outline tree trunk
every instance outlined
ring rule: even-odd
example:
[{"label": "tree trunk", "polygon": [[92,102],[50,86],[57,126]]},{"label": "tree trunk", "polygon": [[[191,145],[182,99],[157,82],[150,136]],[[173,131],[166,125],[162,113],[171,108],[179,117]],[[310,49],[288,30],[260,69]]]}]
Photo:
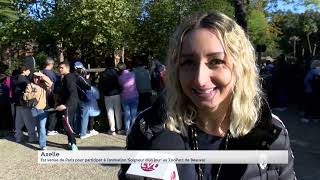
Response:
[{"label": "tree trunk", "polygon": [[124,48],[125,47],[122,47],[121,58],[123,64],[125,62],[124,55],[125,52],[123,51],[125,51]]},{"label": "tree trunk", "polygon": [[247,25],[246,12],[245,7],[244,0],[234,0],[235,16],[237,23],[243,28],[246,33],[248,28]]},{"label": "tree trunk", "polygon": [[315,42],[313,52],[313,56],[315,56],[316,48],[317,48],[317,44]]},{"label": "tree trunk", "polygon": [[294,38],[294,52],[293,53],[295,58],[296,56],[296,40]]},{"label": "tree trunk", "polygon": [[58,52],[58,58],[59,62],[63,62],[64,60],[64,56],[63,51],[64,53],[62,42],[58,42],[57,46]]},{"label": "tree trunk", "polygon": [[312,50],[310,41],[309,37],[311,33],[307,33],[307,40],[309,49],[310,55],[312,54]]}]

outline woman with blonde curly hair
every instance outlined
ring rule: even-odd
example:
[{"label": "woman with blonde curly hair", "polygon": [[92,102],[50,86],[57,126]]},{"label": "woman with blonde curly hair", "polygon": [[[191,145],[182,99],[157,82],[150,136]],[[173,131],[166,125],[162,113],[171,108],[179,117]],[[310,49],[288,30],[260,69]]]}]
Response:
[{"label": "woman with blonde curly hair", "polygon": [[[139,115],[128,136],[127,143],[127,149],[184,150],[289,150],[289,164],[272,164],[265,166],[258,164],[246,164],[232,165],[228,164],[178,165],[178,172],[180,179],[258,179],[262,178],[271,179],[295,179],[295,174],[293,168],[293,158],[288,133],[280,119],[271,113],[268,105],[262,95],[256,63],[254,49],[244,31],[234,20],[219,12],[211,12],[193,16],[179,26],[170,43],[166,69],[166,91],[163,99]],[[122,166],[123,172],[126,167]]]}]

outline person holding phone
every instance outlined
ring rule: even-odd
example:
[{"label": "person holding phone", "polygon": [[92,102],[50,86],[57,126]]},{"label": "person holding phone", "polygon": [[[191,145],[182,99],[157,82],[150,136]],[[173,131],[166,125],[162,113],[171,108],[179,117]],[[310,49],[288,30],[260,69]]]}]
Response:
[{"label": "person holding phone", "polygon": [[34,72],[33,75],[33,81],[27,85],[23,98],[27,100],[35,99],[36,101],[35,108],[34,106],[31,110],[34,121],[38,124],[37,128],[39,136],[39,142],[40,148],[41,150],[45,150],[47,149],[46,142],[46,127],[47,115],[45,111],[44,110],[47,105],[47,95],[51,90],[52,82],[47,76],[40,72]]}]

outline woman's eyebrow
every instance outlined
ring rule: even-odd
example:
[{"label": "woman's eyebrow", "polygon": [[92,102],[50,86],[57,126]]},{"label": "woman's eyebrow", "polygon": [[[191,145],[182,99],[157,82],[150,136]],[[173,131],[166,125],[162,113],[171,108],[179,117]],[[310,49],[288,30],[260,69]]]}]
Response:
[{"label": "woman's eyebrow", "polygon": [[[206,57],[218,57],[223,59],[225,55],[225,53],[223,52],[214,52],[206,54]],[[192,53],[182,53],[180,56],[180,58],[185,58],[183,59],[188,58],[192,58],[196,56],[195,54],[191,52]]]},{"label": "woman's eyebrow", "polygon": [[224,57],[225,53],[224,55],[224,52],[212,52],[214,53],[209,53],[205,55],[208,57],[215,57],[219,56]]},{"label": "woman's eyebrow", "polygon": [[[224,52],[214,52],[206,54],[206,56],[224,56]],[[195,56],[194,53],[190,52],[192,53],[183,53],[179,56],[182,57],[194,57]]]}]

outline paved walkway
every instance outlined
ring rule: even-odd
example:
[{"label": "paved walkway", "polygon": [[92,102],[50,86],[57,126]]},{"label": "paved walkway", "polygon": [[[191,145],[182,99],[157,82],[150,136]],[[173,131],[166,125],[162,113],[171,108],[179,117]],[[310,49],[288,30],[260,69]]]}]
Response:
[{"label": "paved walkway", "polygon": [[[43,165],[37,163],[37,154],[38,144],[23,143],[19,144],[14,142],[14,138],[11,136],[7,136],[7,137],[0,139],[0,157],[1,161],[0,166],[0,179],[74,179],[82,179],[86,180],[91,179],[103,179],[110,180],[117,179],[116,176],[119,166],[115,165],[81,164],[49,164]],[[295,168],[298,180],[320,180],[320,122],[318,123],[304,124],[300,122],[298,113],[293,107],[284,112],[273,112],[280,117],[288,129],[291,139],[291,144],[295,158]],[[125,145],[125,136],[111,136],[103,133],[83,140],[77,139],[78,145],[80,150],[106,150],[123,149]],[[55,149],[60,150],[65,150],[67,138],[65,135],[58,135],[56,136],[48,136],[48,142],[49,150]]]},{"label": "paved walkway", "polygon": [[[37,164],[37,156],[38,144],[31,144],[26,142],[19,144],[15,142],[13,136],[8,136],[3,139],[0,139],[0,157],[1,161],[0,166],[0,180],[9,179],[52,179],[56,180],[63,179],[82,179],[80,180],[99,179],[112,180],[117,178],[118,165],[81,164]],[[80,150],[109,150],[124,149],[125,143],[125,136],[119,135],[115,136],[99,133],[101,134],[82,140],[77,138],[77,143]],[[67,136],[60,134],[55,136],[49,136],[47,144],[48,146],[48,150],[62,150],[66,149]]]},{"label": "paved walkway", "polygon": [[317,123],[311,123],[307,124],[300,122],[300,118],[298,111],[296,111],[296,108],[290,107],[287,111],[281,112],[274,111],[274,114],[278,115],[284,123],[288,129],[291,140],[291,145],[295,158],[295,169],[298,180],[320,180],[320,121]]}]

